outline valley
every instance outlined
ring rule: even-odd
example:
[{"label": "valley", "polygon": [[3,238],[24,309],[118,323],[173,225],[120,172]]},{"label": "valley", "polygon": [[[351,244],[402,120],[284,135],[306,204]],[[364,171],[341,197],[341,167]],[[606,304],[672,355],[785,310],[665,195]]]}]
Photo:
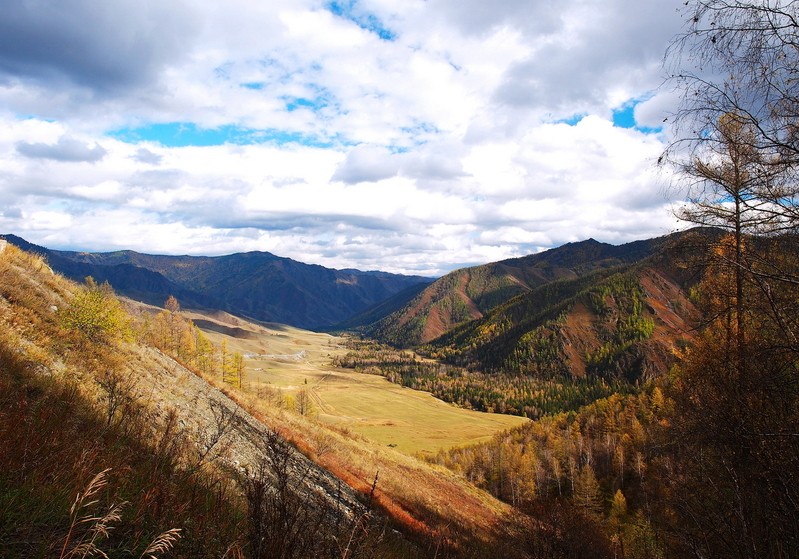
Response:
[{"label": "valley", "polygon": [[[750,303],[743,326],[751,333],[741,365],[731,359],[731,275],[724,259],[734,247],[727,235],[699,230],[617,248],[588,240],[521,259],[460,271],[382,301],[355,321],[369,320],[353,332],[328,333],[240,316],[168,298],[155,306],[115,294],[113,286],[88,278],[80,285],[59,274],[45,258],[8,244],[0,258],[0,443],[23,452],[0,453],[0,504],[15,517],[0,527],[0,555],[38,546],[78,549],[64,513],[92,476],[111,476],[107,502],[125,499],[137,511],[106,544],[109,551],[142,553],[141,532],[151,538],[177,524],[186,530],[176,557],[220,556],[231,548],[241,557],[259,557],[257,530],[269,529],[277,549],[305,545],[289,557],[548,558],[665,557],[704,534],[674,523],[707,501],[728,495],[706,491],[706,476],[729,486],[727,459],[746,443],[740,432],[794,433],[794,347],[783,347],[798,292],[790,281],[766,292],[743,286]],[[772,478],[786,485],[799,465],[795,450],[769,441],[755,441],[758,464],[741,458],[735,473],[749,480],[739,497],[779,499],[768,492]],[[751,248],[787,269],[796,269],[794,238],[752,239]],[[295,541],[281,540],[290,520],[267,516],[280,508],[291,512]],[[789,531],[775,517],[793,518],[785,502],[768,524]],[[361,551],[335,548],[346,537]],[[731,505],[721,500],[709,510],[724,513]],[[224,510],[225,520],[210,528],[217,510]]]},{"label": "valley", "polygon": [[[336,428],[291,409],[283,393],[264,382],[239,387],[224,381],[217,358],[205,372],[198,358],[209,350],[222,360],[237,348],[261,352],[260,368],[274,360],[283,372],[286,391],[325,364],[330,336],[270,325],[256,327],[224,313],[193,314],[222,347],[208,348],[206,336],[182,312],[162,310],[117,298],[108,286],[88,281],[82,287],[57,274],[39,257],[9,246],[0,258],[0,448],[21,448],[22,452],[0,452],[0,556],[21,557],[46,556],[56,546],[72,557],[84,549],[113,556],[142,555],[149,541],[169,541],[177,557],[249,557],[261,538],[252,533],[264,526],[273,549],[294,549],[288,557],[378,557],[487,556],[503,548],[503,556],[516,557],[506,536],[524,524],[516,511],[449,470],[439,468],[345,428]],[[91,517],[75,529],[75,511],[108,507],[114,515]],[[114,523],[114,537],[92,535],[107,528],[98,522]],[[270,487],[283,487],[279,492],[257,493]],[[98,499],[88,499],[107,486]],[[276,520],[269,511],[283,511]],[[338,547],[346,540],[346,553]]]},{"label": "valley", "polygon": [[361,373],[332,366],[331,361],[334,356],[344,356],[348,351],[344,338],[271,323],[258,324],[224,313],[204,313],[186,310],[186,315],[218,346],[224,342],[230,351],[239,352],[244,356],[244,390],[271,402],[288,399],[294,404],[301,390],[308,399],[306,414],[322,423],[363,436],[378,443],[408,454],[432,455],[441,450],[489,441],[498,432],[524,424],[528,420],[516,416],[484,413],[460,408],[437,399],[428,393],[399,386],[378,375]]}]

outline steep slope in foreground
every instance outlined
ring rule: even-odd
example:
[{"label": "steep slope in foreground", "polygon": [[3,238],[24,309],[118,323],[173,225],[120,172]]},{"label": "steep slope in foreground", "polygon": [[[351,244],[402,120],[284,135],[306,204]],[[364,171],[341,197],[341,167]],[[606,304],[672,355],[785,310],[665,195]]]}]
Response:
[{"label": "steep slope in foreground", "polygon": [[[106,550],[138,556],[151,536],[169,528],[182,528],[177,557],[221,556],[230,548],[246,552],[252,517],[240,492],[253,487],[248,473],[257,473],[266,451],[267,472],[273,471],[276,456],[263,441],[276,431],[302,448],[304,455],[289,447],[278,464],[287,465],[292,491],[308,511],[332,511],[314,526],[301,525],[302,533],[317,539],[343,525],[335,518],[355,510],[343,526],[364,526],[359,501],[371,492],[375,502],[396,524],[432,550],[451,548],[453,555],[514,557],[511,531],[518,523],[512,510],[453,474],[433,469],[413,459],[265,404],[260,398],[198,376],[159,352],[139,343],[100,337],[83,321],[116,306],[110,298],[86,316],[69,311],[91,291],[81,288],[52,272],[42,260],[9,246],[0,255],[0,438],[5,448],[19,448],[20,452],[0,454],[0,503],[0,547],[11,556],[39,555],[35,549],[70,548],[69,506],[94,473],[110,467],[117,474],[103,495],[103,502],[129,501],[130,514],[123,515]],[[375,551],[376,556],[425,557],[426,551],[405,546]],[[282,536],[286,530],[267,524],[265,533]],[[356,533],[354,528],[335,537],[340,541]],[[312,456],[327,469],[316,466],[303,455]],[[224,392],[209,386],[208,380],[225,388]],[[339,483],[328,470],[348,483]],[[123,334],[112,327],[108,334]],[[379,471],[376,492],[372,485]],[[207,505],[198,516],[195,508]]]},{"label": "steep slope in foreground", "polygon": [[24,249],[44,255],[53,269],[78,282],[91,275],[99,282],[107,281],[120,293],[144,302],[160,306],[169,295],[175,296],[187,307],[218,309],[260,320],[278,322],[309,329],[323,330],[371,307],[412,286],[432,280],[423,277],[353,270],[337,270],[306,264],[264,252],[240,253],[217,257],[167,256],[143,254],[132,251],[97,253],[58,251],[36,246],[12,235],[1,236]]},{"label": "steep slope in foreground", "polygon": [[365,334],[380,341],[401,347],[410,347],[429,342],[459,325],[482,317],[486,313],[516,296],[530,291],[554,281],[580,278],[596,270],[607,269],[636,262],[651,255],[670,241],[670,236],[616,246],[598,242],[592,239],[576,243],[571,243],[538,254],[457,270],[435,281],[402,308],[375,322],[369,322],[371,315],[365,316],[363,320],[349,322]]},{"label": "steep slope in foreground", "polygon": [[[60,503],[67,496],[78,494],[91,475],[110,469],[122,494],[136,509],[131,520],[120,519],[120,532],[178,528],[184,532],[181,556],[217,555],[235,543],[245,526],[239,526],[242,506],[235,487],[244,472],[254,472],[273,458],[266,443],[273,432],[219,390],[153,348],[138,344],[113,342],[116,325],[101,333],[87,326],[110,324],[121,315],[103,314],[112,304],[99,309],[89,306],[66,329],[64,316],[82,300],[83,290],[53,272],[39,259],[6,245],[0,252],[0,380],[3,386],[0,413],[0,438],[4,444],[18,440],[21,453],[3,453],[1,483],[20,517],[4,517],[0,524],[0,546],[7,551],[18,548],[19,557],[62,537],[59,516],[40,518],[47,506],[62,507],[68,521],[69,504]],[[288,477],[302,482],[291,488],[300,499],[353,518],[365,509],[358,494],[288,445],[283,459]],[[210,537],[202,531],[219,513],[231,515],[221,523],[227,527],[230,540],[205,547],[197,542],[220,535],[212,530]],[[194,499],[205,500],[219,509],[217,513],[199,508]],[[23,513],[26,506],[34,507],[29,520]],[[187,512],[208,515],[204,518],[186,517]],[[30,484],[34,498],[22,497]],[[116,551],[121,542],[111,541],[108,546]],[[187,527],[197,522],[199,532]],[[81,544],[77,539],[64,547]]]}]

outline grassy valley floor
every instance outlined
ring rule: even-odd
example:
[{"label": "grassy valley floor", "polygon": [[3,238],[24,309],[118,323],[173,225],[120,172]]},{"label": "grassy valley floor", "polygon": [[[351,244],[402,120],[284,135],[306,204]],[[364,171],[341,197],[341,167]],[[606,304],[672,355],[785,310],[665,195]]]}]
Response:
[{"label": "grassy valley floor", "polygon": [[217,313],[212,316],[190,312],[186,314],[219,346],[224,341],[229,351],[242,353],[245,357],[245,388],[266,398],[287,397],[290,402],[307,396],[307,413],[323,423],[361,435],[371,440],[409,454],[434,454],[439,450],[486,441],[498,432],[528,422],[524,418],[498,414],[489,414],[459,408],[441,401],[428,393],[402,387],[381,377],[333,367],[330,360],[333,356],[347,354],[342,338],[279,325],[251,323],[233,316]]}]

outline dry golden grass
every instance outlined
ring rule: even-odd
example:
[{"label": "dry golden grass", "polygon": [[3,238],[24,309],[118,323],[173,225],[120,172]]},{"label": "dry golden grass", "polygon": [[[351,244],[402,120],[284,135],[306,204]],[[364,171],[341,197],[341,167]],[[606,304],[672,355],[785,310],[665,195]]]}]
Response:
[{"label": "dry golden grass", "polygon": [[410,389],[390,382],[382,376],[333,367],[332,359],[347,354],[346,340],[340,337],[279,325],[260,325],[232,316],[218,314],[212,317],[196,312],[186,313],[219,346],[224,341],[228,349],[245,355],[245,383],[252,393],[262,394],[276,404],[284,397],[295,400],[304,392],[310,402],[308,413],[321,422],[365,437],[379,444],[413,455],[433,456],[441,450],[489,441],[496,433],[527,423],[527,419],[509,415],[483,413],[450,405],[425,392]]},{"label": "dry golden grass", "polygon": [[[375,499],[378,505],[404,528],[425,537],[427,541],[438,541],[453,545],[468,543],[470,547],[498,549],[518,523],[512,508],[470,484],[465,479],[449,470],[435,466],[361,435],[351,429],[327,424],[314,417],[305,417],[282,408],[280,395],[275,397],[274,391],[264,392],[261,384],[250,380],[240,389],[226,384],[215,376],[205,379],[224,392],[261,421],[289,440],[307,456],[331,472],[351,487],[365,495],[369,494],[376,475],[378,479]],[[261,365],[289,371],[284,375],[283,388],[290,391],[303,386],[301,379],[325,375],[324,368],[329,366],[330,354],[343,351],[330,336],[270,325],[256,327],[234,317],[222,317],[229,331],[238,330],[239,338],[227,337],[228,347],[238,351],[283,356]],[[207,334],[219,343],[222,328],[215,326],[216,334],[205,325]],[[264,337],[240,335],[242,330],[256,331]],[[303,359],[295,361],[288,356],[304,351]],[[208,318],[197,314],[190,315],[201,324]],[[456,410],[464,413],[464,418],[473,417],[467,410]],[[384,378],[362,375],[387,383]],[[431,415],[422,421],[436,421]],[[397,390],[412,391],[390,385]],[[510,418],[517,423],[521,418]]]}]

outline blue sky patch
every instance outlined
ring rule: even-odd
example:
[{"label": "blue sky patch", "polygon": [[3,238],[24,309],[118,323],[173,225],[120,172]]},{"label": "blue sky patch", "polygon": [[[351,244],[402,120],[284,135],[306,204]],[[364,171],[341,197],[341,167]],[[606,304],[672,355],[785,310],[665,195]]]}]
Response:
[{"label": "blue sky patch", "polygon": [[330,95],[321,88],[318,96],[312,98],[306,97],[282,96],[281,99],[285,104],[285,108],[289,113],[300,109],[306,109],[317,112],[331,105]]},{"label": "blue sky patch", "polygon": [[324,106],[324,105],[308,99],[304,98],[284,98],[286,105],[286,111],[292,112],[298,109],[303,108],[307,108],[315,110]]},{"label": "blue sky patch", "polygon": [[579,113],[570,117],[562,119],[555,121],[557,123],[561,123],[566,124],[570,126],[575,126],[587,115],[584,113]]},{"label": "blue sky patch", "polygon": [[612,119],[614,127],[633,129],[646,134],[657,133],[662,132],[662,127],[652,128],[638,125],[635,119],[635,108],[641,103],[649,99],[648,96],[643,98],[633,99],[626,102],[622,105],[613,110]]},{"label": "blue sky patch", "polygon": [[125,128],[109,132],[108,135],[126,143],[155,142],[167,147],[184,147],[193,146],[202,147],[229,144],[237,145],[270,144],[282,145],[295,144],[316,147],[332,147],[338,144],[338,140],[328,140],[296,132],[273,129],[252,129],[230,125],[226,125],[215,128],[202,128],[192,123],[173,122],[154,124],[136,128]]},{"label": "blue sky patch", "polygon": [[638,104],[634,102],[632,103],[626,104],[619,108],[613,110],[613,122],[614,126],[622,128],[636,128],[636,122],[634,116],[635,106]]},{"label": "blue sky patch", "polygon": [[358,4],[358,0],[333,0],[326,3],[325,8],[335,15],[351,21],[363,29],[373,33],[385,41],[394,41],[396,38],[396,34],[385,26],[375,15],[357,9]]}]

